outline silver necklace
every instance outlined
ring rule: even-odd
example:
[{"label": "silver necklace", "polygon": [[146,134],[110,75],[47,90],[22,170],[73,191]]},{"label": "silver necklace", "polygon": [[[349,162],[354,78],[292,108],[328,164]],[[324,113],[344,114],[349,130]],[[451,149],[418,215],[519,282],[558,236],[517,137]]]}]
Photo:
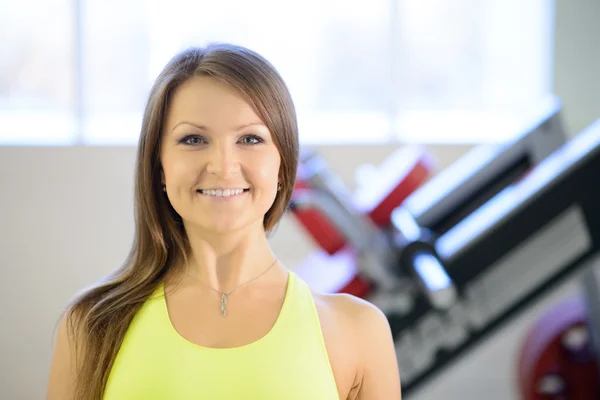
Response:
[{"label": "silver necklace", "polygon": [[192,275],[186,270],[186,274],[198,282],[204,285],[221,295],[221,316],[226,317],[227,313],[226,307],[228,299],[227,296],[240,287],[245,285],[259,278],[265,274],[277,263],[278,259],[276,258],[270,266],[263,272],[261,274],[250,280],[237,286],[229,291],[225,292],[218,291],[209,285],[201,281]]}]

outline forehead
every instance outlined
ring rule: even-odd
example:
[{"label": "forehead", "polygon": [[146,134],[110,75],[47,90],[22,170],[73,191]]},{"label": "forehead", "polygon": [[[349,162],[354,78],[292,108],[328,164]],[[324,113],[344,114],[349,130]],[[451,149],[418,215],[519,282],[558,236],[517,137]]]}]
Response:
[{"label": "forehead", "polygon": [[167,128],[175,125],[182,120],[188,120],[198,124],[216,128],[226,128],[252,122],[261,122],[260,118],[246,99],[232,87],[212,77],[198,76],[187,80],[176,89],[170,100],[165,121]]}]

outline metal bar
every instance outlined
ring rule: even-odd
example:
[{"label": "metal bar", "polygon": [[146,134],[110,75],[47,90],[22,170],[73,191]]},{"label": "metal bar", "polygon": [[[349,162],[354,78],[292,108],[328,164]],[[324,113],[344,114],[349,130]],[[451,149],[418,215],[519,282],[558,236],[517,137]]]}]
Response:
[{"label": "metal bar", "polygon": [[596,364],[600,365],[600,275],[600,259],[596,259],[594,263],[583,271],[581,280],[586,309],[587,321],[592,348],[596,359]]}]

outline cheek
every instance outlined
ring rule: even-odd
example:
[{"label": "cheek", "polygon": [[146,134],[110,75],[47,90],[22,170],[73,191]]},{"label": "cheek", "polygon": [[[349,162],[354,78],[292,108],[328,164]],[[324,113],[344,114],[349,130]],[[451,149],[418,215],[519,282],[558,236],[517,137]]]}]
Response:
[{"label": "cheek", "polygon": [[178,185],[187,183],[189,181],[193,182],[193,181],[197,167],[197,163],[190,157],[183,157],[179,156],[177,157],[165,157],[163,164],[163,168],[166,180],[172,184]]},{"label": "cheek", "polygon": [[259,162],[254,163],[255,168],[253,168],[255,176],[260,182],[262,186],[271,186],[276,187],[279,175],[280,161],[279,154],[271,156],[262,158]]}]

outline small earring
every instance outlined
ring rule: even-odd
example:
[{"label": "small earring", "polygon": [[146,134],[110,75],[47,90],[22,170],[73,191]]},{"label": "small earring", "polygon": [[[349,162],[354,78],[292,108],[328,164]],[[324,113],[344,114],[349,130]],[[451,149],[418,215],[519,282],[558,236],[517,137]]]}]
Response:
[{"label": "small earring", "polygon": [[280,191],[282,187],[282,186],[281,182],[279,182],[277,187],[277,191]]},{"label": "small earring", "polygon": [[166,192],[166,185],[163,184],[162,187],[163,192]]}]

